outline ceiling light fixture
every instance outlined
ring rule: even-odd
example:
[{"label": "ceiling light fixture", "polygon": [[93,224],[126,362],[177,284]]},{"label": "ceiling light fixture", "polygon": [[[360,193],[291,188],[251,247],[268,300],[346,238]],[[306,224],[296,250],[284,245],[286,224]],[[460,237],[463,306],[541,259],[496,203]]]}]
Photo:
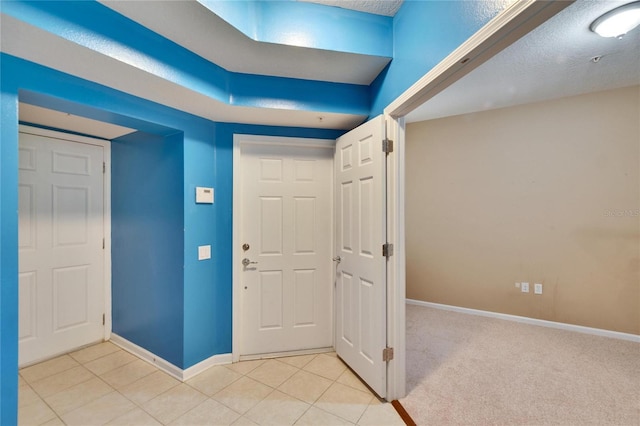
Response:
[{"label": "ceiling light fixture", "polygon": [[616,8],[606,13],[595,20],[590,26],[590,30],[603,37],[613,37],[620,38],[633,29],[640,25],[640,1],[636,1]]}]

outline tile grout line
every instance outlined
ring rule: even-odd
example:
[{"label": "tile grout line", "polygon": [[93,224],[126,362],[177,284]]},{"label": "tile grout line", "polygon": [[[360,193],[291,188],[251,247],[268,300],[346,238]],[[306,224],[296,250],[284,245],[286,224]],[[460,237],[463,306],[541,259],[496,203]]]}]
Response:
[{"label": "tile grout line", "polygon": [[[62,420],[62,414],[52,407],[43,395],[42,395],[28,382],[22,377],[36,395],[38,396],[39,400],[47,406],[63,424],[67,424]],[[95,374],[84,366],[83,364],[76,360],[68,353],[61,356],[68,356],[79,364],[66,370],[61,371],[42,378],[36,381],[44,380],[52,377],[58,374],[62,374],[69,371],[74,368],[78,367],[78,366],[83,368],[91,374],[95,376]],[[56,394],[63,392],[73,387],[87,382],[93,378],[88,378],[87,380],[77,383],[67,388],[61,390],[47,397],[51,397]],[[40,424],[47,423],[45,422]]]},{"label": "tile grout line", "polygon": [[[206,401],[211,400],[225,407],[240,416],[239,418],[245,416],[238,412],[231,407],[228,406],[222,402],[218,401],[214,399],[214,395],[235,383],[242,378],[246,376],[241,374],[240,373],[240,377],[234,380],[226,386],[216,392],[210,396],[199,390],[199,389],[195,388],[185,381],[184,384],[188,386],[192,389],[204,395],[206,398],[204,401],[198,404],[194,407],[174,420],[174,421],[186,414],[197,407],[205,403]],[[220,366],[224,368],[224,365]]]},{"label": "tile grout line", "polygon": [[[101,381],[107,386],[113,390],[97,399],[102,398],[112,393],[117,393],[127,400],[131,402],[135,407],[131,411],[139,406],[135,402],[131,400],[125,395],[121,393],[118,389],[107,382],[99,375],[84,366],[86,365],[82,363],[80,364],[97,378],[97,379]],[[110,355],[123,350],[119,348],[117,350],[105,355],[86,362],[92,362]],[[127,365],[131,363],[135,362],[135,358],[134,360],[110,370],[103,373],[104,374],[114,371]],[[71,412],[81,408],[86,405],[90,403],[85,404],[82,406],[70,411]],[[146,413],[152,417],[150,413]],[[119,415],[115,418],[120,417]],[[120,415],[127,414],[124,413]],[[111,419],[110,421],[115,419]]]},{"label": "tile grout line", "polygon": [[[162,424],[159,419],[155,418],[152,414],[147,412],[143,407],[122,393],[117,389],[113,386],[106,382],[102,377],[86,367],[86,363],[92,362],[121,351],[127,353],[120,348],[102,356],[89,360],[83,363],[74,358],[71,353],[67,354],[69,356],[81,366],[87,370],[93,377],[84,381],[78,384],[85,383],[91,379],[96,378],[109,387],[112,391],[100,397],[101,398],[112,393],[117,393],[130,402],[134,405],[134,408],[121,415],[123,415],[128,413],[138,408],[143,411],[155,420]],[[105,372],[103,374],[113,371],[117,369],[125,366],[136,361],[134,360],[112,369]],[[52,408],[53,412],[57,415],[64,424],[66,424],[62,419],[62,414],[58,412]],[[88,402],[88,403],[69,411],[69,413],[81,408],[92,402]],[[131,383],[134,383],[142,379],[147,376],[144,376]],[[155,371],[158,371],[157,367]],[[63,414],[68,414],[67,412]],[[67,388],[66,390],[71,388]]]},{"label": "tile grout line", "polygon": [[[47,401],[46,402],[42,396],[25,380],[26,385],[37,395],[40,402],[44,403],[59,420],[64,424],[59,414],[51,407]],[[50,421],[54,419],[53,418],[41,423],[40,424],[40,425]],[[34,402],[34,403],[27,405],[27,406],[36,404],[38,402]]]}]

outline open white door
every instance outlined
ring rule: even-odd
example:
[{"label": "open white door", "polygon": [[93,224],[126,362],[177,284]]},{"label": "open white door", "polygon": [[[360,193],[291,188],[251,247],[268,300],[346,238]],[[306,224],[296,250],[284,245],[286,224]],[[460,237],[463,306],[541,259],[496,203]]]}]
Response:
[{"label": "open white door", "polygon": [[386,302],[386,258],[383,254],[383,246],[386,242],[386,191],[385,157],[383,146],[385,124],[383,116],[379,116],[337,139],[335,159],[336,193],[336,253],[339,257],[336,274],[336,353],[381,397],[386,397],[386,361],[382,358],[386,346],[387,321]]}]

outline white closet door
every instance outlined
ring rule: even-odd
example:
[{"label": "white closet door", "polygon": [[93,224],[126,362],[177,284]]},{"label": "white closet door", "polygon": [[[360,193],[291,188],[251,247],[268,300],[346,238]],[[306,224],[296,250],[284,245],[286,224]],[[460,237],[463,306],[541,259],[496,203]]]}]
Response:
[{"label": "white closet door", "polygon": [[19,143],[19,364],[23,365],[41,360],[102,339],[104,335],[103,317],[105,292],[103,239],[104,235],[104,200],[103,147],[20,132]]}]

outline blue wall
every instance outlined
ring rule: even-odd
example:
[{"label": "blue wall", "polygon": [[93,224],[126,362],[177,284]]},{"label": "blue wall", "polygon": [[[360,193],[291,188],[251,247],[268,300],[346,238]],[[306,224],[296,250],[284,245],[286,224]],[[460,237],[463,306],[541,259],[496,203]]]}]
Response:
[{"label": "blue wall", "polygon": [[18,159],[18,131],[17,92],[5,87],[4,63],[0,62],[0,164],[0,425],[12,425],[17,423],[17,372],[18,354],[17,350],[18,330],[18,226],[17,201]]},{"label": "blue wall", "polygon": [[112,141],[111,154],[112,286],[112,304],[113,332],[133,342],[175,365],[183,366],[183,271],[184,234],[183,185],[183,137],[182,132],[166,137],[137,132]]},{"label": "blue wall", "polygon": [[311,110],[327,112],[344,112],[367,116],[369,112],[370,90],[368,86],[245,74],[230,72],[215,64],[172,42],[95,1],[0,1],[2,12],[82,46],[118,60],[166,80],[221,102],[238,106],[256,106],[298,110]]},{"label": "blue wall", "polygon": [[444,0],[406,0],[394,18],[393,33],[394,52],[392,61],[371,85],[373,99],[370,116],[380,115],[386,107],[418,80],[500,12],[515,0],[456,1]]},{"label": "blue wall", "polygon": [[[17,196],[18,98],[37,105],[144,130],[154,135],[135,134],[113,142],[112,198],[113,210],[113,275],[114,331],[182,368],[187,368],[213,355],[231,352],[231,314],[232,142],[234,133],[240,133],[321,138],[337,138],[343,131],[244,125],[228,123],[215,123],[93,83],[5,54],[0,54],[2,120],[0,149],[1,203],[1,268],[0,307],[2,350],[0,356],[0,378],[2,393],[0,424],[15,425],[17,409]],[[173,193],[169,194],[159,188],[158,197],[147,206],[137,204],[128,209],[123,205],[136,196],[136,182],[153,191],[150,165],[153,159],[161,162],[168,170],[156,170],[159,187],[169,185]],[[212,205],[195,205],[195,186],[213,186],[216,190],[216,202]],[[145,251],[131,256],[141,261],[134,273],[133,265],[115,253],[127,244]],[[212,260],[197,261],[197,245],[212,244]],[[137,222],[126,215],[143,213],[147,207],[156,221]],[[141,317],[137,311],[141,299],[152,302],[153,308]],[[151,211],[165,203],[175,203],[161,215]],[[126,167],[146,163],[143,176]],[[146,327],[132,324],[142,319],[159,323]],[[176,246],[150,249],[149,245],[172,242]],[[133,287],[128,287],[134,277],[143,280]],[[149,239],[137,244],[133,237]],[[182,241],[176,236],[183,226]],[[168,314],[165,309],[174,307],[176,311]],[[166,326],[161,336],[158,325]],[[167,263],[160,266],[157,259],[161,259]],[[170,275],[157,280],[161,273]],[[155,334],[145,337],[145,331]],[[180,275],[175,269],[183,267]]]}]

